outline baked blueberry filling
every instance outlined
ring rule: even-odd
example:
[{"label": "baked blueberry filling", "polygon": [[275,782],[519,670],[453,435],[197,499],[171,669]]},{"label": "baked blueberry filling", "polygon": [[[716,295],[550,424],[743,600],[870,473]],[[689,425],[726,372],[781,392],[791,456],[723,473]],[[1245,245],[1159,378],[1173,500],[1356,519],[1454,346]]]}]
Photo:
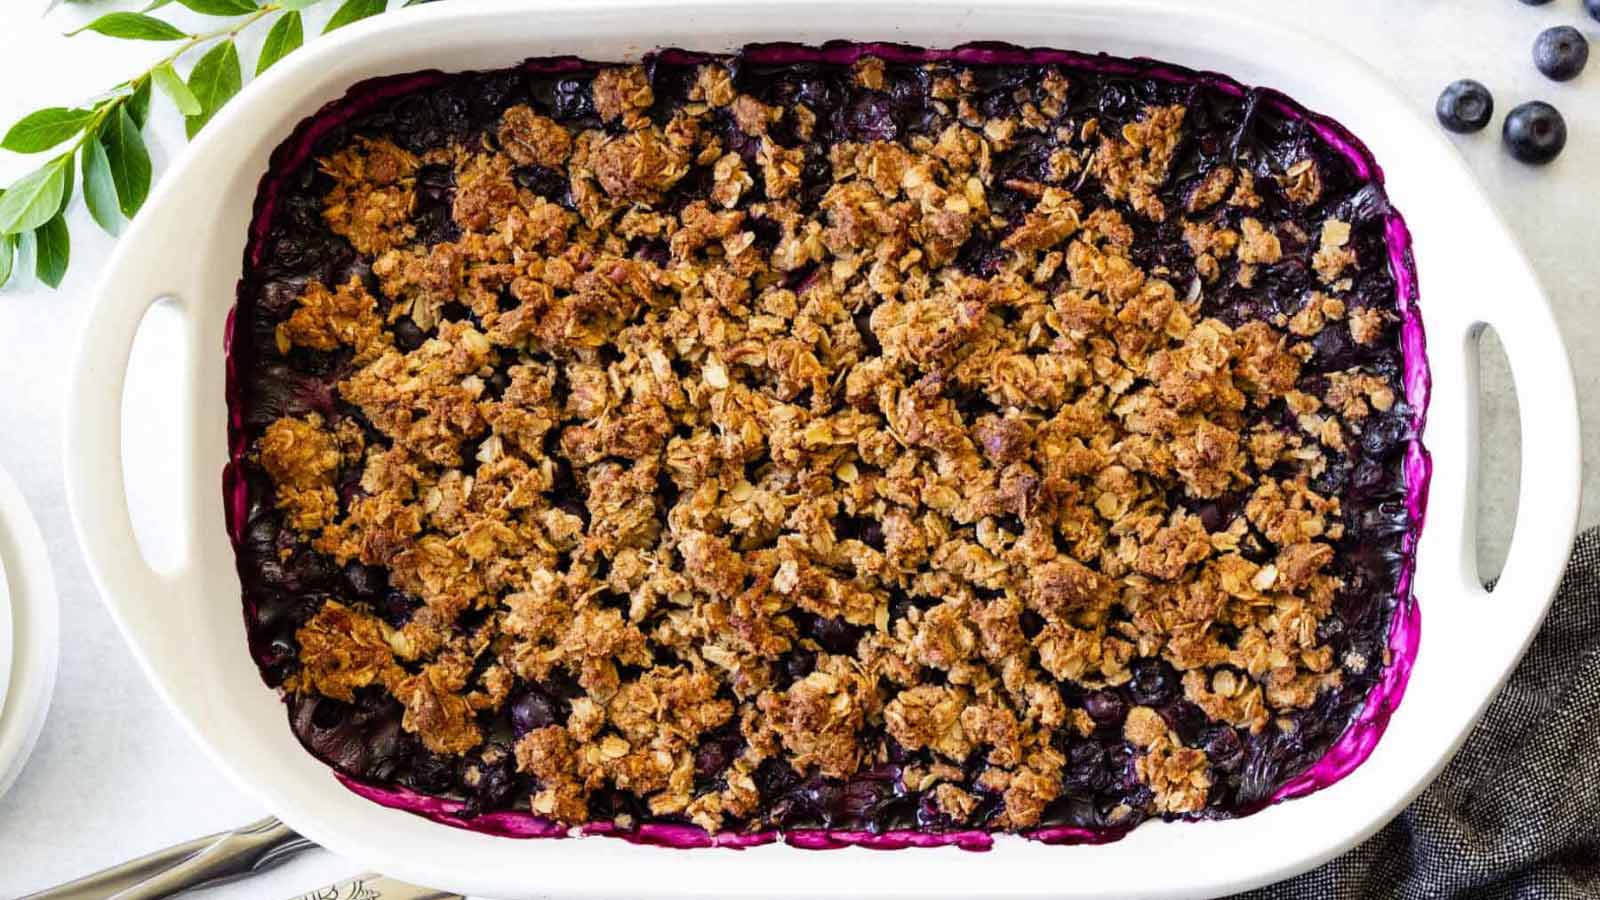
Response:
[{"label": "baked blueberry filling", "polygon": [[739,846],[783,832],[800,845],[981,843],[987,830],[1078,840],[1114,837],[1146,819],[1240,816],[1304,788],[1353,731],[1381,726],[1402,685],[1415,608],[1406,585],[1427,471],[1418,438],[1425,378],[1406,241],[1373,163],[1351,138],[1277,94],[1165,65],[983,44],[935,53],[891,45],[757,46],[728,57],[663,50],[635,68],[552,58],[489,73],[421,73],[364,83],[299,127],[263,181],[230,334],[230,508],[251,651],[303,744],[364,794],[457,824],[524,836],[573,826],[645,840]]}]

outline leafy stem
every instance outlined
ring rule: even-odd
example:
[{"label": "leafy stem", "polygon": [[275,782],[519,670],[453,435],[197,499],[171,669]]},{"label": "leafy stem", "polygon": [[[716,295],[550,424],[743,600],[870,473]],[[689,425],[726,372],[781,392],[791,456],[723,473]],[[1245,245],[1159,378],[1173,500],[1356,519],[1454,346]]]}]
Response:
[{"label": "leafy stem", "polygon": [[[235,39],[264,18],[273,20],[253,70],[257,76],[304,43],[302,11],[325,0],[154,0],[141,10],[107,13],[68,33],[68,37],[88,32],[115,39],[169,43],[175,46],[144,70],[80,107],[49,107],[26,115],[0,137],[0,149],[23,154],[54,152],[41,166],[0,190],[0,288],[12,278],[21,262],[32,256],[36,278],[53,288],[62,283],[70,256],[70,238],[64,216],[74,192],[77,171],[81,171],[82,196],[93,220],[113,236],[139,210],[148,194],[154,173],[143,133],[153,92],[164,94],[184,118],[186,134],[191,138],[241,89],[245,77]],[[342,0],[323,29],[324,33],[385,11],[390,0]],[[200,15],[228,20],[210,30],[186,31],[150,13],[174,2]],[[192,52],[205,48],[184,79],[175,68]],[[407,6],[426,0],[404,0]]]},{"label": "leafy stem", "polygon": [[[143,73],[133,79],[129,83],[150,79],[156,69],[164,65],[170,66],[195,47],[210,41],[225,37],[231,40],[259,20],[285,8],[276,3],[269,3],[254,10],[232,25],[207,32],[186,34],[184,43]],[[67,33],[71,36],[79,34],[83,29]]]}]

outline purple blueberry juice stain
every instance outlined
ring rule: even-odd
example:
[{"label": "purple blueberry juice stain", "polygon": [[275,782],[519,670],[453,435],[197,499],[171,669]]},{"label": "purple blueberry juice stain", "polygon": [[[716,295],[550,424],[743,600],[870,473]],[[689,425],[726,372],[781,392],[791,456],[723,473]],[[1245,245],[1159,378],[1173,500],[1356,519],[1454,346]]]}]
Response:
[{"label": "purple blueberry juice stain", "polygon": [[[1232,152],[1260,126],[1301,131],[1295,146],[1263,146],[1262,153],[1305,151],[1348,165],[1351,179],[1364,185],[1351,206],[1386,252],[1393,295],[1364,298],[1391,307],[1399,317],[1397,378],[1405,398],[1388,438],[1374,438],[1380,463],[1398,448],[1397,475],[1377,478],[1404,510],[1393,553],[1376,555],[1392,568],[1393,596],[1354,598],[1357,608],[1379,604],[1367,627],[1389,659],[1378,674],[1326,695],[1325,749],[1303,765],[1272,764],[1267,784],[1245,783],[1253,762],[1279,752],[1264,739],[1211,734],[1204,741],[1239,771],[1240,801],[1183,818],[1193,820],[1249,814],[1279,801],[1304,796],[1341,780],[1369,757],[1403,696],[1420,637],[1420,613],[1411,591],[1416,543],[1422,526],[1432,463],[1421,442],[1430,385],[1410,234],[1382,192],[1383,173],[1364,144],[1338,124],[1271,90],[1248,88],[1223,75],[1147,60],[985,43],[934,51],[894,44],[834,41],[817,48],[780,43],[748,47],[738,55],[742,89],[827,97],[841,82],[799,77],[801,69],[835,71],[869,55],[899,66],[939,63],[974,67],[1003,79],[1020,67],[1054,65],[1098,89],[1090,100],[1111,109],[1138,108],[1140,91],[1196,103],[1222,115],[1239,115]],[[293,626],[308,614],[306,598],[340,590],[340,569],[295,555],[273,567],[260,561],[282,549],[269,489],[248,454],[259,417],[288,407],[340,413],[329,382],[322,394],[257,361],[261,309],[270,290],[307,275],[278,266],[279,255],[330,268],[335,251],[288,226],[315,159],[362,122],[456,137],[477,128],[470,105],[407,103],[431,92],[452,92],[500,76],[526,82],[530,95],[577,121],[594,117],[585,82],[598,65],[568,56],[534,60],[502,73],[421,72],[364,81],[305,121],[276,149],[258,191],[236,306],[228,316],[225,338],[230,461],[222,472],[227,526],[238,556],[249,647],[270,686],[281,684],[285,640],[292,651]],[[598,835],[658,846],[738,849],[780,842],[803,849],[953,847],[989,850],[997,833],[979,828],[916,828],[901,810],[915,807],[918,796],[895,787],[903,760],[892,757],[871,785],[860,775],[846,784],[816,784],[789,773],[774,780],[762,804],[801,810],[799,821],[824,823],[710,833],[686,822],[645,820],[626,828],[605,821],[571,828],[514,808],[490,808],[513,791],[503,784],[474,792],[457,767],[432,756],[399,727],[399,707],[387,698],[360,696],[351,704],[286,697],[290,721],[306,749],[333,767],[340,784],[368,800],[453,826],[516,839]],[[926,126],[925,95],[897,83],[896,90],[863,98],[834,97],[838,138],[901,138]],[[1098,726],[1090,741],[1103,741],[1105,772],[1091,772],[1096,754],[1083,752],[1083,783],[1118,783],[1129,760],[1115,733],[1133,698],[1125,690],[1092,691],[1083,701]],[[1138,824],[1109,823],[1094,796],[1021,835],[1051,845],[1116,841]],[[576,686],[541,684],[514,695],[503,725],[509,739],[556,716]],[[1171,702],[1170,673],[1152,668],[1136,687],[1145,701]],[[673,49],[651,55],[647,66],[681,67],[725,57]],[[706,778],[716,778],[729,747],[706,753]],[[1350,358],[1348,346],[1328,348],[1327,371]],[[825,637],[841,644],[854,637],[819,619]],[[988,248],[971,247],[967,257],[980,271]]]}]

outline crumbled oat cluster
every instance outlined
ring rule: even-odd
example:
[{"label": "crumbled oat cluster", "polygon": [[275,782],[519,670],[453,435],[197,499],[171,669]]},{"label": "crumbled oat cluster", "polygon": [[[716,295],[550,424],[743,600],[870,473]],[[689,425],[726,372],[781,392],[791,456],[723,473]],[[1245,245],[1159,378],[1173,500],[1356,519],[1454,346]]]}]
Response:
[{"label": "crumbled oat cluster", "polygon": [[1071,68],[892,63],[872,57],[797,70],[712,57],[512,76],[466,127],[418,126],[408,100],[325,142],[300,184],[299,232],[321,234],[326,259],[265,269],[255,317],[248,462],[261,487],[241,558],[258,660],[289,696],[303,741],[346,771],[496,808],[517,805],[559,822],[684,820],[714,832],[809,824],[1022,830],[1061,822],[1120,828],[1147,818],[1244,810],[1326,747],[1378,669],[1397,530],[1375,523],[1402,483],[1394,459],[1403,435],[1392,285],[1367,186],[1306,131],[1261,136],[1197,87],[1117,83]]}]

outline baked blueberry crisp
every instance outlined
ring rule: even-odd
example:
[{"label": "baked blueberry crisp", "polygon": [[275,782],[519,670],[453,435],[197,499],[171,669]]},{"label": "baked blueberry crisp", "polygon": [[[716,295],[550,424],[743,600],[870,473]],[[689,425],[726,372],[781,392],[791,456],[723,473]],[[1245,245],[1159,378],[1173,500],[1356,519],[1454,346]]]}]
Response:
[{"label": "baked blueberry crisp", "polygon": [[303,744],[350,782],[458,822],[513,817],[609,833],[750,836],[806,832],[1114,836],[1146,819],[1238,816],[1276,800],[1377,703],[1373,690],[1392,668],[1426,471],[1417,437],[1425,379],[1406,244],[1375,167],[1352,137],[1277,94],[1166,65],[984,44],[937,52],[893,45],[757,46],[727,57],[665,50],[634,66],[544,58],[507,71],[412,74],[365,83],[309,120],[280,148],[262,185],[231,330],[229,508],[251,651]]}]

